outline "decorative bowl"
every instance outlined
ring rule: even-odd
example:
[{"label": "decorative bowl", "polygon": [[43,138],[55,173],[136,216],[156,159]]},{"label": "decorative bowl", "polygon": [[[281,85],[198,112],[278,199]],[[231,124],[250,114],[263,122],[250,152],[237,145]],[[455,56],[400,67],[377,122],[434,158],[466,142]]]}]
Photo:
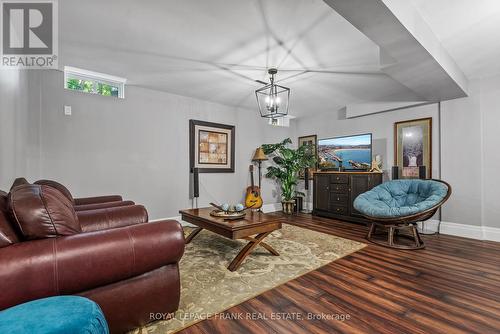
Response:
[{"label": "decorative bowl", "polygon": [[242,204],[239,203],[235,205],[230,205],[226,203],[222,204],[223,205],[218,205],[214,203],[209,204],[216,208],[216,210],[211,211],[210,215],[223,218],[227,220],[233,220],[240,219],[245,217],[246,213],[245,211],[252,207],[246,207]]},{"label": "decorative bowl", "polygon": [[245,217],[246,216],[246,212],[242,211],[238,212],[227,212],[222,210],[216,209],[210,213],[211,216],[223,218],[227,220],[232,220],[241,219]]}]

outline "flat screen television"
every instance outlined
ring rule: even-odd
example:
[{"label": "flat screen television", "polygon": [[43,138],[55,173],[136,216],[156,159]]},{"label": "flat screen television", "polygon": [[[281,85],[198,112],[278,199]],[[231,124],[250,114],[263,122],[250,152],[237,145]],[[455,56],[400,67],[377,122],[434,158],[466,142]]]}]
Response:
[{"label": "flat screen television", "polygon": [[318,159],[319,169],[324,170],[337,170],[340,168],[346,170],[365,170],[370,168],[372,159],[372,133],[368,134],[364,134],[331,138],[321,139],[318,142]]}]

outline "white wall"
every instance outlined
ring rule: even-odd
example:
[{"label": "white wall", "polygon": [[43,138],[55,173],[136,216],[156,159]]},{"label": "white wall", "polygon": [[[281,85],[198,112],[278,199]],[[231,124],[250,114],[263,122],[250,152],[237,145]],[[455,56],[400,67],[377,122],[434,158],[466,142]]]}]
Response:
[{"label": "white wall", "polygon": [[19,150],[16,144],[15,138],[17,130],[16,114],[20,114],[20,101],[18,92],[21,88],[20,75],[19,71],[2,71],[0,74],[0,159],[0,189],[7,191],[12,183],[12,181],[16,174],[16,170],[20,169],[17,165],[25,165],[19,159]]},{"label": "white wall", "polygon": [[482,164],[482,171],[483,187],[482,198],[483,226],[500,228],[500,202],[499,198],[500,182],[500,83],[500,76],[490,78],[481,80],[481,87],[480,104],[482,119],[481,118],[482,132],[482,145],[483,149]]},{"label": "white wall", "polygon": [[442,127],[442,179],[451,184],[453,193],[443,210],[443,221],[478,226],[482,225],[482,213],[481,209],[482,203],[482,150],[480,96],[480,87],[475,83],[470,86],[470,97],[446,101],[441,103]]},{"label": "white wall", "polygon": [[31,75],[28,71],[2,70],[0,73],[0,189],[8,191],[14,179],[29,174],[36,174],[39,169],[39,153],[40,148],[39,143],[39,110],[37,106],[36,94],[32,95],[30,93],[34,87],[32,86]]},{"label": "white wall", "polygon": [[[188,120],[193,119],[236,125],[236,173],[200,174],[200,206],[206,206],[210,202],[237,202],[243,200],[244,191],[249,182],[248,167],[255,149],[263,143],[279,141],[288,136],[292,129],[271,127],[259,117],[256,110],[237,109],[223,105],[132,86],[127,86],[124,100],[63,90],[63,74],[58,71],[42,71],[36,80],[42,83],[41,162],[41,177],[57,180],[67,185],[76,196],[81,196],[117,193],[146,206],[152,219],[177,216],[178,210],[191,206],[189,187],[190,181],[188,151],[189,134]],[[274,184],[265,179],[263,196],[267,203],[277,202]],[[63,105],[72,105],[73,116],[64,116]]]},{"label": "white wall", "polygon": [[445,102],[442,104],[443,126],[443,144],[446,143],[446,151],[443,145],[443,174],[452,185],[454,190],[453,195],[447,206],[447,211],[446,221],[472,225],[483,225],[483,235],[494,232],[487,227],[500,228],[500,209],[498,197],[498,189],[500,189],[500,157],[499,153],[500,137],[500,76],[496,76],[471,82],[471,91],[469,97]]}]

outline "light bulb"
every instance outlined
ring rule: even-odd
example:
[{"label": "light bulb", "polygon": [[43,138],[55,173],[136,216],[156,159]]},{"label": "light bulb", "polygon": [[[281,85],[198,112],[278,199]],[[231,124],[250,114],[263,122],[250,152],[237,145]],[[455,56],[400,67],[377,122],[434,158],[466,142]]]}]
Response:
[{"label": "light bulb", "polygon": [[280,104],[281,100],[280,97],[276,97],[276,104]]}]

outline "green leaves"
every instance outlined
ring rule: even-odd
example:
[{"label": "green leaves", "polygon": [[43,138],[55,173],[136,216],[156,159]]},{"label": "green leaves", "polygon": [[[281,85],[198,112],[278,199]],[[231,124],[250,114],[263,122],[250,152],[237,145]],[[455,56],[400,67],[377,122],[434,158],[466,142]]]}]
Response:
[{"label": "green leaves", "polygon": [[274,164],[275,162],[278,165],[283,165],[285,164],[285,160],[281,157],[280,156],[277,156],[273,157]]},{"label": "green leaves", "polygon": [[266,177],[271,178],[275,178],[280,179],[284,177],[286,173],[285,171],[280,169],[280,168],[272,166],[269,166],[267,170]]},{"label": "green leaves", "polygon": [[303,195],[303,193],[296,191],[299,171],[305,168],[314,166],[315,162],[315,156],[310,147],[302,146],[297,149],[293,149],[286,146],[292,143],[291,138],[287,138],[278,144],[266,144],[262,145],[265,154],[271,156],[275,166],[271,166],[267,168],[266,177],[276,179],[280,185],[282,193],[282,200],[287,201],[291,200],[298,195]]},{"label": "green leaves", "polygon": [[82,91],[88,93],[96,94],[106,96],[113,96],[118,97],[119,93],[119,88],[108,84],[90,80],[74,79],[67,79],[67,88],[71,90]]},{"label": "green leaves", "polygon": [[292,142],[290,138],[288,138],[277,144],[263,144],[262,147],[263,149],[265,154],[268,155],[272,154],[276,151],[285,148],[287,144],[291,144]]}]

